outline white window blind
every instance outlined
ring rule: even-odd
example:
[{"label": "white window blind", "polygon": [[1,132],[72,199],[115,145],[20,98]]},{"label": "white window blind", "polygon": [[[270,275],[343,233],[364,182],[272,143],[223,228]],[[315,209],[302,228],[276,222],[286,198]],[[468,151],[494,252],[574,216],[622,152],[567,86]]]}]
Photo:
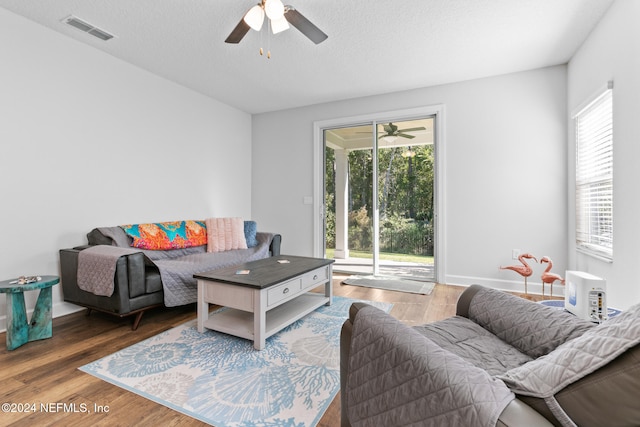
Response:
[{"label": "white window blind", "polygon": [[611,260],[613,256],[613,131],[612,84],[610,83],[607,90],[581,110],[574,116],[576,129],[576,243],[578,249]]}]

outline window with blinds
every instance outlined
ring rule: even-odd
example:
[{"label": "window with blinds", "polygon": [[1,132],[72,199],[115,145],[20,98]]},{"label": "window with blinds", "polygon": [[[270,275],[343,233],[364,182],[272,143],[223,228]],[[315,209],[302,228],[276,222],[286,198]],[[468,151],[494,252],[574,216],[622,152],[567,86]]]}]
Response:
[{"label": "window with blinds", "polygon": [[574,116],[576,129],[576,243],[578,249],[609,260],[613,259],[613,132],[612,83],[610,82],[606,91],[589,103]]}]

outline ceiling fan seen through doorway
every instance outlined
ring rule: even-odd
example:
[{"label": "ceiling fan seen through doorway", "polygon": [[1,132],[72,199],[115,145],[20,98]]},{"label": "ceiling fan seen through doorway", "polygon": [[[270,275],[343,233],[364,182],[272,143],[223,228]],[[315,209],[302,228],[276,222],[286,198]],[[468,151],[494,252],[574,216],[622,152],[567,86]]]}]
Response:
[{"label": "ceiling fan seen through doorway", "polygon": [[[426,130],[426,128],[422,126],[402,129],[398,129],[398,126],[391,123],[385,124],[380,124],[383,128],[384,132],[383,134],[379,134],[378,139],[384,139],[387,141],[392,142],[398,137],[412,139],[416,137],[407,132],[414,132],[419,131]],[[370,132],[363,132],[366,133],[372,133]]]},{"label": "ceiling fan seen through doorway", "polygon": [[382,124],[385,134],[379,136],[379,138],[400,137],[411,139],[415,138],[415,135],[411,135],[406,132],[411,132],[423,130],[427,129],[424,127],[417,127],[402,129],[398,129],[398,126],[392,123],[388,123],[387,125]]},{"label": "ceiling fan seen through doorway", "polygon": [[239,43],[251,28],[259,32],[265,20],[265,14],[269,22],[274,35],[287,29],[289,29],[289,23],[317,45],[329,37],[293,7],[289,5],[285,6],[281,0],[261,0],[261,2],[249,9],[224,42],[235,44]]}]

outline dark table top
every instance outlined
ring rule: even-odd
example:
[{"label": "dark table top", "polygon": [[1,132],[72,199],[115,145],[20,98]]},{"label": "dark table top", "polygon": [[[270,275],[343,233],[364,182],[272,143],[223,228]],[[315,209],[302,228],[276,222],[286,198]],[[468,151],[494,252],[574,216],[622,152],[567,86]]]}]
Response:
[{"label": "dark table top", "polygon": [[[264,289],[313,270],[333,263],[334,259],[326,259],[283,255],[258,260],[245,263],[231,267],[212,270],[207,272],[195,274],[193,278],[219,282],[255,288]],[[237,274],[241,271],[248,271],[248,274]]]}]

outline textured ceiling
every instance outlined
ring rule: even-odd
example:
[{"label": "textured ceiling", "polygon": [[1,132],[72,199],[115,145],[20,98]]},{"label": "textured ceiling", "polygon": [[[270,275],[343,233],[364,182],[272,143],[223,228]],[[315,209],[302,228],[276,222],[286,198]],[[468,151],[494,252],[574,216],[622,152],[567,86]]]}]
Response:
[{"label": "textured ceiling", "polygon": [[[250,31],[239,45],[225,44],[224,40],[255,0],[0,0],[0,6],[146,70],[249,113],[258,113],[453,82],[532,69],[566,63],[614,0],[285,0],[330,36],[325,42],[315,45],[294,28],[274,36]],[[114,39],[104,42],[62,23],[62,18],[73,15],[115,35]],[[271,50],[272,59],[258,55],[260,45]]]}]

